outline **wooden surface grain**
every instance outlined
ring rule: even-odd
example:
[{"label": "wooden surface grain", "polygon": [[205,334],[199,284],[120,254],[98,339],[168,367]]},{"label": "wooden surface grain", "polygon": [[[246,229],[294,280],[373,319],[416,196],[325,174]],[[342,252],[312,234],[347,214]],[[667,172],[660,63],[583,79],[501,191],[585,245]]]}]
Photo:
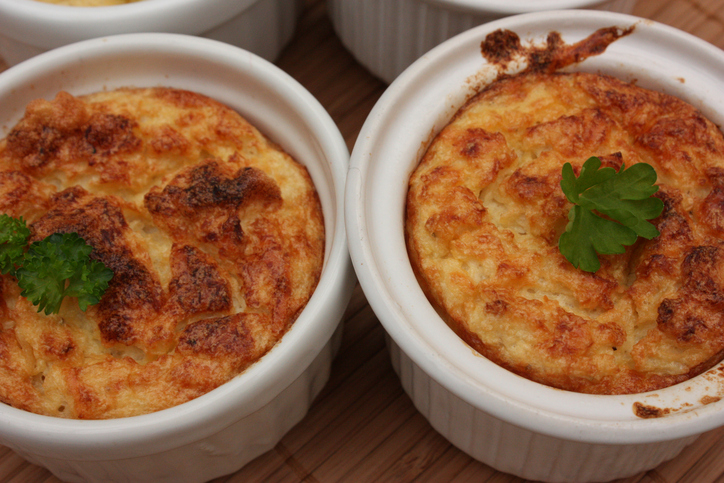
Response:
[{"label": "wooden surface grain", "polygon": [[[344,317],[344,338],[341,350],[334,363],[330,381],[315,402],[306,418],[290,431],[274,449],[261,456],[234,474],[213,480],[217,482],[391,482],[520,482],[524,480],[494,470],[459,451],[438,434],[415,409],[393,373],[385,346],[383,330],[358,285]],[[301,83],[323,104],[339,127],[350,150],[367,115],[387,86],[371,75],[343,48],[327,16],[324,0],[308,0],[294,39],[276,63]],[[630,483],[695,483],[724,482],[724,432],[724,427],[705,434],[676,458],[652,470],[620,481]],[[640,0],[633,14],[674,26],[697,36],[724,49],[724,0]],[[0,482],[52,483],[59,481],[45,469],[30,464],[8,449],[0,445]],[[8,67],[0,60],[0,72]]]}]

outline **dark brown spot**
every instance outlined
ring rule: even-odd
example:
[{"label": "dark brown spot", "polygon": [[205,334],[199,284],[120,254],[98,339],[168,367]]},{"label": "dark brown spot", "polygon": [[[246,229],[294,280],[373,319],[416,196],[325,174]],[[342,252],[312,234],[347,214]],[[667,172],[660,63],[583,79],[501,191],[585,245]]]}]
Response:
[{"label": "dark brown spot", "polygon": [[245,318],[251,316],[248,314],[237,314],[226,317],[202,320],[188,326],[181,335],[177,350],[182,353],[203,354],[209,356],[215,356],[234,355],[242,357],[251,352],[254,346],[254,340],[245,323]]},{"label": "dark brown spot", "polygon": [[134,135],[133,131],[134,123],[126,117],[108,114],[97,114],[92,116],[84,134],[87,142],[93,154],[91,162],[88,164],[93,165],[103,158],[109,157],[122,152],[130,152],[134,151],[140,147],[141,141]]},{"label": "dark brown spot", "polygon": [[213,259],[194,247],[173,245],[171,256],[172,278],[169,284],[170,297],[181,309],[184,313],[195,314],[203,312],[224,311],[231,310],[231,296],[228,282],[220,274],[218,265]]},{"label": "dark brown spot", "polygon": [[491,302],[486,303],[485,307],[486,313],[497,316],[502,314],[508,309],[508,304],[504,300],[498,299]]},{"label": "dark brown spot", "polygon": [[481,44],[481,52],[483,57],[493,64],[506,64],[512,60],[514,55],[522,51],[520,39],[516,33],[509,30],[499,29],[487,35],[485,39]]},{"label": "dark brown spot", "polygon": [[509,63],[516,58],[523,57],[528,60],[527,72],[553,72],[575,63],[579,63],[589,57],[603,53],[609,45],[618,39],[633,32],[634,26],[623,29],[614,26],[600,29],[581,41],[569,45],[564,43],[560,33],[553,31],[548,34],[545,44],[523,47],[517,34],[508,30],[498,30],[488,34],[481,44],[481,54],[489,63],[496,65],[502,73]]},{"label": "dark brown spot", "polygon": [[633,408],[634,414],[638,417],[645,419],[656,418],[664,416],[670,413],[670,409],[664,409],[658,408],[651,406],[645,405],[639,402],[634,402]]},{"label": "dark brown spot", "polygon": [[685,287],[699,298],[715,304],[724,302],[724,294],[722,294],[720,283],[716,279],[718,274],[719,260],[719,248],[714,246],[699,246],[691,249],[685,258],[682,264],[682,271],[686,281]]}]

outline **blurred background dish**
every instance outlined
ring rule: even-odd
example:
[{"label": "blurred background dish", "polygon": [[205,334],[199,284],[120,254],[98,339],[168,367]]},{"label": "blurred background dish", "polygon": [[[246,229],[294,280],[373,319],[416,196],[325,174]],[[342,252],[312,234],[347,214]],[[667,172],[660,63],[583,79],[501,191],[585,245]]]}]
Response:
[{"label": "blurred background dish", "polygon": [[201,36],[225,42],[250,51],[268,60],[274,61],[293,35],[302,4],[300,0],[146,0],[125,4],[100,7],[82,7],[52,4],[31,0],[0,0],[0,54],[8,65],[13,65],[40,53],[64,45],[88,39],[118,34],[144,32],[176,33]]},{"label": "blurred background dish", "polygon": [[131,3],[140,0],[35,0],[38,1],[61,5],[65,5],[86,7],[93,6],[105,6],[118,5],[122,4]]},{"label": "blurred background dish", "polygon": [[223,43],[197,37],[172,34],[126,34],[72,44],[38,56],[0,74],[0,115],[3,137],[24,112],[26,103],[39,97],[51,99],[61,90],[78,95],[127,86],[143,87],[164,86],[199,92],[231,107],[307,168],[317,190],[323,211],[325,231],[324,264],[318,286],[290,329],[264,357],[224,385],[184,404],[142,416],[105,420],[71,420],[37,415],[2,404],[0,408],[0,441],[29,461],[47,468],[63,481],[205,481],[237,470],[247,462],[274,447],[282,436],[304,417],[310,405],[327,381],[341,335],[340,321],[355,283],[349,260],[343,221],[343,190],[349,155],[341,135],[326,111],[304,88],[278,68],[258,56]]},{"label": "blurred background dish", "polygon": [[476,353],[452,331],[428,301],[410,265],[404,234],[404,210],[409,176],[431,139],[469,98],[498,74],[496,67],[483,59],[480,46],[487,34],[500,29],[514,31],[524,40],[543,45],[551,31],[559,32],[568,45],[584,39],[600,29],[615,26],[624,30],[635,25],[632,34],[617,39],[602,53],[563,70],[610,74],[624,81],[677,96],[697,108],[716,125],[724,125],[724,98],[718,86],[724,77],[724,51],[676,29],[623,14],[597,11],[570,10],[532,13],[509,17],[474,28],[441,44],[413,64],[390,85],[368,116],[352,153],[346,192],[346,217],[351,255],[358,278],[369,302],[389,336],[390,357],[403,387],[417,408],[437,431],[466,453],[496,469],[525,479],[556,482],[608,481],[646,471],[677,455],[700,434],[724,425],[724,382],[719,375],[722,364],[687,382],[648,393],[600,396],[559,390],[520,377]]},{"label": "blurred background dish", "polygon": [[335,30],[344,44],[360,63],[385,82],[390,83],[408,66],[436,45],[472,27],[507,16],[531,12],[578,8],[603,10],[631,14],[637,0],[527,0],[523,1],[493,0],[326,0]]}]

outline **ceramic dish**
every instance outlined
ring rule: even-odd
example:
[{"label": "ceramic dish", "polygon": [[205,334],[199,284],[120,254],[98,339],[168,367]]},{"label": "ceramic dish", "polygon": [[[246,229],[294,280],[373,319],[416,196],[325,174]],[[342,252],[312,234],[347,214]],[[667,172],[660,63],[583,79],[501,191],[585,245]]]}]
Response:
[{"label": "ceramic dish", "polygon": [[[601,27],[637,25],[633,33],[614,42],[605,52],[568,69],[605,73],[680,97],[701,110],[715,125],[724,125],[724,99],[720,87],[724,77],[724,52],[708,43],[670,27],[623,14],[572,10],[508,17],[468,31],[438,46],[400,75],[379,100],[363,126],[352,154],[345,201],[347,225],[354,268],[369,302],[388,333],[393,364],[407,393],[434,428],[466,453],[496,469],[533,480],[554,481],[603,481],[631,475],[654,467],[677,454],[700,434],[724,424],[724,381],[721,377],[722,364],[688,382],[650,393],[616,396],[596,396],[557,390],[514,375],[477,354],[451,331],[426,299],[412,272],[405,245],[403,225],[408,178],[431,140],[475,90],[495,76],[480,54],[480,44],[487,34],[498,29],[511,29],[523,38],[542,43],[550,31],[559,31],[567,43],[581,40]],[[635,415],[636,404],[660,410],[663,417],[643,419]]]},{"label": "ceramic dish", "polygon": [[0,0],[0,55],[8,65],[12,65],[45,51],[74,42],[110,35],[141,32],[162,32],[195,35],[222,41],[253,52],[268,60],[274,60],[293,35],[298,15],[301,11],[301,0],[142,0],[134,3],[101,7],[77,7],[52,4],[29,0]]},{"label": "ceramic dish", "polygon": [[60,89],[79,95],[124,86],[170,86],[204,93],[235,109],[307,168],[317,189],[324,214],[326,237],[324,265],[319,284],[304,310],[284,337],[268,354],[230,382],[194,400],[169,409],[137,417],[99,421],[67,420],[33,414],[0,404],[0,442],[33,463],[44,466],[64,481],[203,481],[235,471],[250,460],[274,447],[284,434],[304,417],[311,403],[328,379],[332,359],[340,340],[340,322],[355,281],[348,254],[343,219],[343,191],[349,155],[342,136],[323,107],[291,77],[258,56],[226,44],[196,37],[170,34],[130,34],[76,43],[35,57],[0,74],[0,128],[3,138],[22,114],[27,101],[40,97],[52,99]]},{"label": "ceramic dish", "polygon": [[478,25],[507,16],[529,12],[576,8],[605,10],[631,14],[637,0],[530,0],[520,1],[498,0],[397,0],[393,2],[386,0],[328,0],[327,4],[334,28],[345,46],[356,58],[376,76],[389,83],[415,60],[435,46],[453,36]]}]

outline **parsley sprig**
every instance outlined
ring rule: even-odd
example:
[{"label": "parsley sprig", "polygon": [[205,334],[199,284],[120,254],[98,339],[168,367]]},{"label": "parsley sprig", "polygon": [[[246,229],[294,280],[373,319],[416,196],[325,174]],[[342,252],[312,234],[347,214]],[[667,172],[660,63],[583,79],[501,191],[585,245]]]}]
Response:
[{"label": "parsley sprig", "polygon": [[609,167],[600,168],[602,162],[596,157],[591,157],[584,164],[577,179],[569,162],[564,165],[560,185],[568,200],[575,205],[569,211],[569,222],[564,233],[559,237],[559,250],[574,266],[588,272],[595,272],[601,267],[597,254],[620,254],[625,252],[625,247],[634,244],[639,236],[650,239],[659,235],[658,229],[647,220],[658,217],[663,210],[663,201],[651,196],[659,189],[655,184],[657,176],[653,167],[646,163],[639,163],[627,168],[623,165],[619,171]]},{"label": "parsley sprig", "polygon": [[15,219],[3,213],[0,217],[0,273],[15,275],[16,266],[20,264],[24,255],[30,233],[23,218]]},{"label": "parsley sprig", "polygon": [[22,218],[16,219],[4,214],[0,216],[0,272],[15,276],[22,291],[21,295],[38,307],[38,312],[45,311],[46,315],[59,312],[64,297],[76,297],[81,310],[85,311],[89,305],[97,304],[107,288],[114,273],[102,263],[89,257],[93,249],[76,233],[55,233],[42,240],[34,242],[27,248],[27,241],[31,233]]}]

